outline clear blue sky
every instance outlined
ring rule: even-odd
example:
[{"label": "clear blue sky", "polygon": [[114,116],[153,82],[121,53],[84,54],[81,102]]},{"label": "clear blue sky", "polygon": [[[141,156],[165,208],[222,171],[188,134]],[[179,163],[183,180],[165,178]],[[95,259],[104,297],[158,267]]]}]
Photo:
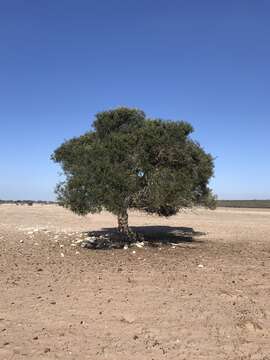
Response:
[{"label": "clear blue sky", "polygon": [[49,160],[51,152],[64,140],[89,130],[95,112],[122,105],[142,108],[148,116],[169,119],[183,119],[192,123],[196,130],[194,137],[210,152],[216,157],[216,174],[211,185],[220,198],[270,198],[270,165],[269,158],[270,140],[270,2],[266,0],[188,0],[46,0],[0,0],[0,199],[54,199],[53,189],[59,178],[59,168]]}]

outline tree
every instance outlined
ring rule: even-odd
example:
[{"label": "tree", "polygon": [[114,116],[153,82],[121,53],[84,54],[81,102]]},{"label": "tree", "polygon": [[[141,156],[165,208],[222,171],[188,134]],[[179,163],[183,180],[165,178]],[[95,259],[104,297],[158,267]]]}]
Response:
[{"label": "tree", "polygon": [[208,186],[209,179],[213,176],[214,165],[212,156],[206,153],[201,146],[189,136],[194,130],[189,123],[181,121],[166,121],[159,119],[148,119],[142,110],[121,107],[116,109],[98,113],[94,122],[92,130],[83,135],[64,142],[52,155],[52,159],[61,165],[67,180],[58,184],[56,191],[59,203],[64,206],[79,214],[95,213],[105,209],[114,214],[118,217],[118,230],[132,240],[132,234],[128,226],[128,209],[132,208],[142,210],[148,213],[155,213],[161,216],[170,216],[177,213],[180,209],[200,205],[212,208],[215,204],[215,198]]}]

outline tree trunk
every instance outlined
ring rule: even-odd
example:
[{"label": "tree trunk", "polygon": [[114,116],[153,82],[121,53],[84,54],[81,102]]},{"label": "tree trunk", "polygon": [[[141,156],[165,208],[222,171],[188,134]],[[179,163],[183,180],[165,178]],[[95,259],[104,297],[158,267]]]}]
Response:
[{"label": "tree trunk", "polygon": [[123,234],[127,235],[129,234],[128,219],[128,215],[127,210],[122,210],[118,215],[118,231],[122,233]]}]

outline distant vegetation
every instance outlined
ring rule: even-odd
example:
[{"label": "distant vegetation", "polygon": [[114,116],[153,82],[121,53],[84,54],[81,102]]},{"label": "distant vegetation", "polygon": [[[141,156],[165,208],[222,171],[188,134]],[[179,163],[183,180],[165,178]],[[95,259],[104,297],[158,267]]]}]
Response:
[{"label": "distant vegetation", "polygon": [[30,206],[34,204],[46,204],[44,205],[51,204],[55,204],[57,203],[52,201],[48,201],[36,200],[38,201],[30,200],[1,200],[0,198],[0,204],[9,204],[24,205],[28,205]]},{"label": "distant vegetation", "polygon": [[217,207],[228,207],[247,208],[270,208],[270,200],[218,200],[217,203]]},{"label": "distant vegetation", "polygon": [[[217,200],[217,207],[225,207],[244,208],[270,208],[270,200]],[[53,201],[33,200],[1,200],[0,198],[0,204],[8,204],[25,205],[42,204],[46,205],[53,204],[57,204],[59,203]]]}]

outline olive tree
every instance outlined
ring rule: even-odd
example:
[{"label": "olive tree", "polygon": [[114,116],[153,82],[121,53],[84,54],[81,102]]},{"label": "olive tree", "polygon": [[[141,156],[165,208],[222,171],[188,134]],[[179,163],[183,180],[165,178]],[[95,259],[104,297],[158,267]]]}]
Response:
[{"label": "olive tree", "polygon": [[194,130],[189,123],[182,121],[171,121],[147,118],[142,110],[121,107],[115,109],[98,113],[89,132],[64,142],[52,155],[52,159],[61,165],[65,175],[65,181],[58,184],[56,189],[59,203],[78,214],[96,213],[104,209],[116,215],[118,219],[118,230],[131,238],[128,225],[128,209],[137,209],[162,216],[170,216],[175,214],[182,208],[197,206],[215,207],[215,199],[208,185],[213,173],[214,165],[212,156],[204,151],[202,147],[189,136]]}]

